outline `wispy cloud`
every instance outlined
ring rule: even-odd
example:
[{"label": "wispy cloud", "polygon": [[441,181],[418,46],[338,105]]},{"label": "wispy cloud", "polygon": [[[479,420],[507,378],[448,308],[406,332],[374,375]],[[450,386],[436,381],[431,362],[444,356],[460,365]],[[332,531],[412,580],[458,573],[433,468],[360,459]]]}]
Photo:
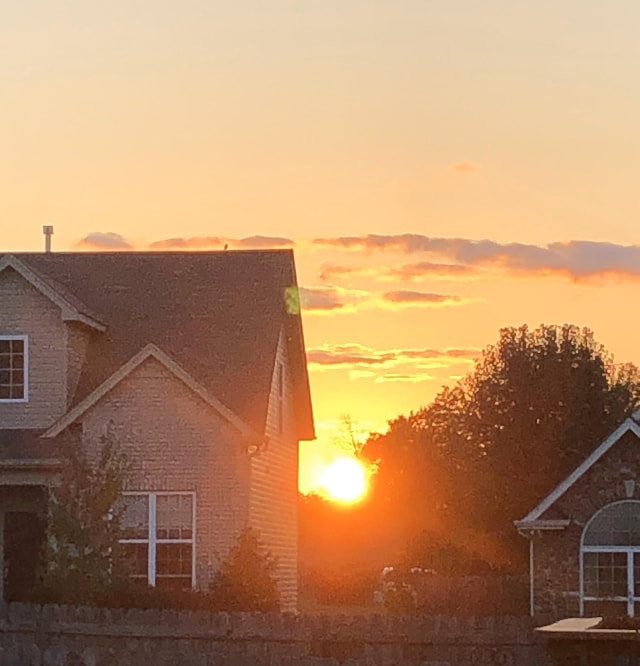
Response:
[{"label": "wispy cloud", "polygon": [[406,290],[388,291],[382,295],[383,300],[394,305],[405,306],[428,306],[451,305],[461,304],[470,300],[457,295],[443,294],[427,292],[422,292]]},{"label": "wispy cloud", "polygon": [[364,277],[372,277],[376,279],[390,281],[417,281],[427,279],[465,280],[475,278],[480,274],[477,267],[459,264],[443,263],[428,261],[421,261],[401,265],[396,267],[386,265],[366,266],[339,264],[324,262],[321,266],[319,276],[321,280],[329,282],[343,278]]},{"label": "wispy cloud", "polygon": [[286,247],[291,247],[295,245],[294,240],[287,238],[256,235],[248,237],[237,239],[213,236],[197,237],[176,237],[152,242],[148,247],[153,250],[204,250],[208,249],[212,250],[229,248],[244,249],[264,249]]},{"label": "wispy cloud", "polygon": [[427,381],[432,381],[435,377],[426,373],[389,373],[377,377],[374,383],[404,382],[415,383]]},{"label": "wispy cloud", "polygon": [[395,268],[386,268],[382,276],[388,279],[395,279],[401,281],[412,281],[426,279],[468,279],[478,276],[478,269],[472,266],[459,264],[454,264],[422,261],[405,264]]},{"label": "wispy cloud", "polygon": [[432,348],[412,349],[397,349],[377,350],[370,347],[354,343],[348,344],[330,344],[309,348],[307,352],[307,359],[310,367],[317,369],[324,369],[328,368],[339,369],[358,367],[362,370],[370,371],[374,367],[390,368],[405,364],[413,365],[425,369],[433,368],[436,363],[439,367],[473,363],[481,354],[481,350],[476,348],[454,348],[436,349]]},{"label": "wispy cloud", "polygon": [[461,174],[470,173],[478,170],[478,165],[470,161],[463,161],[452,165],[451,169],[453,172]]},{"label": "wispy cloud", "polygon": [[326,314],[348,312],[352,312],[359,306],[367,302],[371,298],[371,294],[366,291],[357,290],[338,287],[299,287],[300,304],[305,312]]},{"label": "wispy cloud", "polygon": [[81,249],[85,249],[95,251],[123,251],[136,249],[133,243],[121,235],[113,232],[91,232],[81,239],[76,244],[76,248]]},{"label": "wispy cloud", "polygon": [[363,290],[351,289],[333,286],[325,287],[299,287],[299,302],[303,310],[309,314],[338,314],[351,313],[357,310],[389,308],[394,309],[412,307],[442,307],[463,305],[474,300],[456,295],[427,292],[407,291],[391,291],[381,294]]},{"label": "wispy cloud", "polygon": [[[539,245],[519,243],[504,244],[489,240],[474,240],[459,238],[447,238],[429,237],[417,234],[373,235],[313,239],[312,243],[317,246],[335,249],[363,251],[367,253],[382,251],[404,254],[424,253],[466,268],[487,268],[511,275],[527,276],[534,275],[562,276],[577,281],[590,281],[610,277],[636,280],[640,278],[640,245],[620,245],[614,243],[576,240]],[[429,261],[405,265],[412,267],[417,274],[420,270],[420,264],[429,271]]]}]

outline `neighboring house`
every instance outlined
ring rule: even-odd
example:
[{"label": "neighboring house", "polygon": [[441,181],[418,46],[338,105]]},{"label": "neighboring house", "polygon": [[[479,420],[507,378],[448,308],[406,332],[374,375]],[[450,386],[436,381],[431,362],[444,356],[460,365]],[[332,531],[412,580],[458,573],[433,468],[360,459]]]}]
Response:
[{"label": "neighboring house", "polygon": [[520,533],[530,540],[531,614],[557,617],[615,615],[640,616],[640,483],[640,409],[628,418],[607,438],[561,483],[525,517],[515,523]]},{"label": "neighboring house", "polygon": [[112,431],[128,459],[124,521],[128,547],[137,558],[137,574],[156,586],[205,588],[244,526],[252,525],[278,562],[277,575],[284,609],[295,609],[297,597],[297,508],[298,442],[315,438],[293,254],[290,250],[273,251],[165,253],[43,253],[0,255],[0,520],[0,571],[4,570],[5,599],[32,574],[46,511],[47,490],[61,464],[58,443],[72,431],[91,453],[103,434]]}]

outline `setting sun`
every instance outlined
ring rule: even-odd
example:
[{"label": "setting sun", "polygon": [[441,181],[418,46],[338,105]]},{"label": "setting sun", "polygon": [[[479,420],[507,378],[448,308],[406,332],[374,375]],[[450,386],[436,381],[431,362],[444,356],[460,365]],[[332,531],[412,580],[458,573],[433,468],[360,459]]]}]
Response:
[{"label": "setting sun", "polygon": [[343,457],[335,460],[326,466],[321,475],[320,480],[330,499],[341,502],[355,502],[363,497],[367,489],[367,477],[365,467],[354,458]]}]

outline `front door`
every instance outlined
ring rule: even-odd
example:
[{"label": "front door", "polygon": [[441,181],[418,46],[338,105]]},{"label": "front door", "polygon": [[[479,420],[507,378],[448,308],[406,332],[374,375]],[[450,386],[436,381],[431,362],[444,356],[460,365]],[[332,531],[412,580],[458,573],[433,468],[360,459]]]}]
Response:
[{"label": "front door", "polygon": [[35,513],[23,511],[9,511],[4,514],[4,600],[8,602],[26,600],[35,583],[45,544],[45,521]]}]

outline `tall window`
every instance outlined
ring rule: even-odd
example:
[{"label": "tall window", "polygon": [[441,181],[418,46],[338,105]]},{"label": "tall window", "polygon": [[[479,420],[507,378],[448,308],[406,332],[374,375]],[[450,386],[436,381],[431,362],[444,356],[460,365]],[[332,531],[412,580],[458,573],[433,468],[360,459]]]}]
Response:
[{"label": "tall window", "polygon": [[6,402],[15,401],[26,401],[28,396],[28,359],[27,355],[28,351],[27,336],[0,336],[0,401]]},{"label": "tall window", "polygon": [[636,606],[640,601],[640,501],[626,500],[609,504],[594,515],[585,528],[582,539],[581,555],[582,563],[582,609],[590,614],[627,614],[631,616],[636,615]]},{"label": "tall window", "polygon": [[192,588],[195,584],[195,549],[194,545],[195,505],[195,493],[177,492],[162,492],[140,493],[125,493],[122,499],[123,509],[122,520],[123,538],[121,542],[127,562],[131,569],[131,576],[147,581],[151,585],[161,588],[180,589]]}]

